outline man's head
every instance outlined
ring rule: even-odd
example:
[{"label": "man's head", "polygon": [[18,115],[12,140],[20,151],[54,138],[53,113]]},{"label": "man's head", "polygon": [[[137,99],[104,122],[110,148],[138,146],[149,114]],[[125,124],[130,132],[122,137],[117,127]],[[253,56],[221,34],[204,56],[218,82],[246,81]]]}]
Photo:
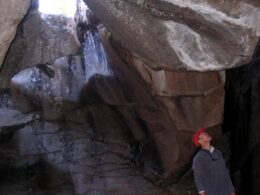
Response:
[{"label": "man's head", "polygon": [[212,138],[211,137],[208,133],[207,133],[205,128],[201,128],[200,130],[194,133],[192,140],[193,144],[198,147],[204,147],[210,145],[210,142]]}]

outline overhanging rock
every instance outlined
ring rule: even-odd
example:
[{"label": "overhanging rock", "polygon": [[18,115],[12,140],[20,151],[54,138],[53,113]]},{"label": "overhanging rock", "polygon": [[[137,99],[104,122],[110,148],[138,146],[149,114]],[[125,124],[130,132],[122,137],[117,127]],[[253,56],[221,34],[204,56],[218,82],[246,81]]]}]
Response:
[{"label": "overhanging rock", "polygon": [[193,1],[189,0],[180,1],[176,0],[105,0],[85,0],[86,4],[91,8],[99,19],[105,24],[115,37],[127,48],[145,60],[149,61],[149,65],[155,68],[172,69],[179,69],[200,71],[221,70],[240,66],[249,62],[259,39],[259,30],[260,10],[258,0],[246,1],[232,1],[226,0],[222,1],[200,0]]}]

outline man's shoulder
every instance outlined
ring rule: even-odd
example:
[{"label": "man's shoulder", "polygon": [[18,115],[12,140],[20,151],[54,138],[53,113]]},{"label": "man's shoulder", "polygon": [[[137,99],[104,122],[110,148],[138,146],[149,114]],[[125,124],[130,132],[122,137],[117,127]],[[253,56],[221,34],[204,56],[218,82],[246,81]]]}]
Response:
[{"label": "man's shoulder", "polygon": [[193,160],[193,162],[197,161],[197,160],[205,158],[206,155],[207,157],[206,151],[205,151],[202,149],[200,149],[194,157]]},{"label": "man's shoulder", "polygon": [[199,150],[195,156],[194,156],[192,164],[192,168],[195,169],[193,170],[198,169],[199,166],[200,168],[202,164],[206,164],[203,162],[207,162],[207,159],[206,155],[207,155],[204,151],[200,150]]}]

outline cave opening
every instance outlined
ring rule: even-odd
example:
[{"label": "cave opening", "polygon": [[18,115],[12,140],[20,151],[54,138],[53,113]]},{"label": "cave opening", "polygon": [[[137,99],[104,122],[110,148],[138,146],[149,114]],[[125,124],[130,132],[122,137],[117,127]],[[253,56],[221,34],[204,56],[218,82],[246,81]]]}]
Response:
[{"label": "cave opening", "polygon": [[76,12],[76,0],[54,0],[56,1],[48,0],[39,0],[39,10],[42,14],[53,15],[64,15],[68,17],[74,17],[74,16]]}]

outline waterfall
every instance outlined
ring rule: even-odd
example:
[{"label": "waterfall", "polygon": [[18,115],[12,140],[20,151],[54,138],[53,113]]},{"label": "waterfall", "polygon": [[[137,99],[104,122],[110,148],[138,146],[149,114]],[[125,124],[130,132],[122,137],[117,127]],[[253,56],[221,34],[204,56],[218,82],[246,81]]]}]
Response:
[{"label": "waterfall", "polygon": [[106,76],[112,76],[112,71],[107,61],[106,55],[103,47],[100,40],[98,31],[96,30],[88,30],[85,34],[84,50],[83,51],[85,63],[85,79],[87,83],[89,79],[89,78],[94,75],[96,74]]}]

